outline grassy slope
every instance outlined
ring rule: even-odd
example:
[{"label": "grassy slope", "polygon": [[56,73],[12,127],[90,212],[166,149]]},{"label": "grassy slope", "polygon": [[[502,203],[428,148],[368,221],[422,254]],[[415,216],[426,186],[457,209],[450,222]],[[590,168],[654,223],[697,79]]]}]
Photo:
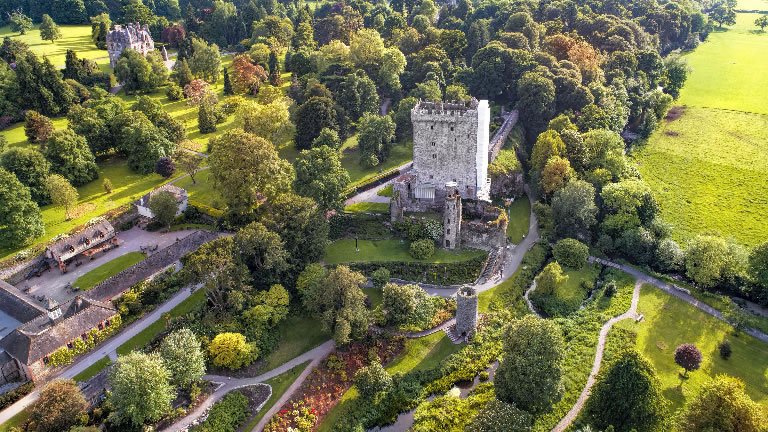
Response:
[{"label": "grassy slope", "polygon": [[279,334],[278,339],[280,342],[276,350],[267,357],[264,366],[260,369],[266,372],[311,349],[319,345],[329,339],[330,337],[322,331],[321,325],[318,320],[300,315],[293,314],[284,321],[280,323],[276,330]]},{"label": "grassy slope", "polygon": [[713,232],[732,237],[747,245],[753,245],[768,237],[768,199],[765,194],[756,192],[768,189],[768,178],[764,174],[768,168],[768,148],[764,144],[768,131],[768,77],[760,71],[768,70],[768,57],[763,55],[768,45],[768,33],[757,33],[752,22],[759,14],[737,14],[737,25],[727,30],[712,33],[707,41],[685,57],[692,71],[676,105],[687,105],[687,110],[680,119],[664,123],[636,153],[642,175],[655,191],[660,201],[664,219],[675,226],[674,238],[684,241],[699,233]]},{"label": "grassy slope", "polygon": [[73,284],[72,286],[84,291],[89,290],[99,283],[123,270],[136,264],[147,257],[141,252],[130,252],[104,264],[80,276]]},{"label": "grassy slope", "polygon": [[530,222],[530,217],[531,205],[526,195],[524,195],[516,199],[508,209],[509,221],[507,229],[507,236],[512,243],[517,244],[521,242],[522,240],[528,233]]},{"label": "grassy slope", "polygon": [[346,206],[344,209],[345,212],[358,213],[377,213],[382,214],[389,213],[389,203],[367,202],[359,202]]},{"label": "grassy slope", "polygon": [[0,38],[8,37],[19,40],[29,45],[32,52],[39,56],[47,56],[54,66],[64,68],[66,51],[70,49],[75,51],[79,57],[94,60],[103,68],[108,67],[109,62],[107,50],[98,50],[91,40],[91,25],[59,25],[63,37],[54,43],[41,39],[37,24],[35,28],[22,35],[11,31],[10,26],[0,27]]},{"label": "grassy slope", "polygon": [[390,170],[404,164],[412,159],[413,148],[411,141],[404,144],[397,144],[393,145],[388,159],[378,166],[373,168],[366,168],[360,165],[359,160],[360,158],[357,146],[357,137],[356,135],[349,138],[342,146],[342,166],[349,172],[352,187],[360,184],[382,172]]},{"label": "grassy slope", "polygon": [[186,177],[179,180],[176,185],[187,190],[191,204],[199,203],[217,209],[223,210],[225,205],[219,193],[214,189],[213,180],[210,170],[205,170],[196,174],[194,185],[190,177]]},{"label": "grassy slope", "polygon": [[[768,407],[768,345],[744,334],[734,337],[730,326],[667,294],[651,287],[643,286],[638,311],[644,315],[644,320],[639,323],[629,320],[622,321],[617,326],[637,332],[637,348],[651,360],[660,376],[664,389],[664,394],[672,403],[672,409],[679,409],[699,388],[707,379],[719,374],[726,374],[740,378],[746,383],[747,393],[757,401]],[[674,349],[682,343],[694,343],[703,353],[704,359],[700,370],[691,372],[688,379],[681,385],[679,375],[683,370],[674,363]],[[718,355],[717,346],[726,337],[731,343],[733,353],[730,359],[724,360]]]},{"label": "grassy slope", "polygon": [[83,382],[87,381],[96,375],[100,372],[105,368],[111,364],[110,358],[106,356],[92,364],[87,368],[72,378],[77,382]]},{"label": "grassy slope", "polygon": [[30,414],[29,410],[25,409],[4,423],[0,425],[0,432],[11,432],[15,428],[19,427],[29,418]]},{"label": "grassy slope", "polygon": [[[402,243],[398,240],[383,240],[377,241],[359,240],[360,253],[355,251],[355,239],[343,239],[332,242],[328,245],[324,259],[325,264],[335,264],[353,262],[384,261],[394,261],[413,262],[417,261],[409,253],[409,246],[407,242]],[[421,262],[447,263],[467,260],[484,254],[484,251],[474,250],[449,251],[444,249],[436,249],[435,255]]]},{"label": "grassy slope", "polygon": [[578,310],[582,303],[586,298],[588,292],[581,286],[582,282],[586,282],[591,288],[598,276],[600,271],[599,267],[594,265],[586,265],[578,270],[568,268],[564,268],[564,273],[568,276],[568,280],[558,288],[555,293],[557,300],[563,304],[566,309],[571,312]]}]

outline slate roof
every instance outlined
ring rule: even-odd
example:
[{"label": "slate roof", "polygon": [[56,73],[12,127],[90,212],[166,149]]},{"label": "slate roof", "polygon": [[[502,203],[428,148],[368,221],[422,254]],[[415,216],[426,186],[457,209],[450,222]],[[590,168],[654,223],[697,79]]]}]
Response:
[{"label": "slate roof", "polygon": [[176,199],[177,203],[181,204],[189,197],[185,189],[179,187],[169,183],[156,188],[143,196],[133,204],[143,207],[148,207],[151,197],[160,192],[170,192]]},{"label": "slate roof", "polygon": [[65,261],[114,237],[115,231],[112,225],[105,219],[101,219],[96,221],[82,230],[60,239],[47,247],[47,254],[58,261]]},{"label": "slate roof", "polygon": [[41,315],[23,324],[0,341],[0,347],[6,351],[15,358],[28,365],[32,364],[85,333],[96,327],[105,320],[117,314],[116,309],[109,304],[90,299],[82,296],[77,296],[57,309]]},{"label": "slate roof", "polygon": [[0,280],[0,310],[1,310],[16,320],[23,323],[34,319],[41,315],[45,314],[47,310],[41,306],[35,303],[33,299],[29,298],[23,293],[15,287],[9,284],[4,281]]}]

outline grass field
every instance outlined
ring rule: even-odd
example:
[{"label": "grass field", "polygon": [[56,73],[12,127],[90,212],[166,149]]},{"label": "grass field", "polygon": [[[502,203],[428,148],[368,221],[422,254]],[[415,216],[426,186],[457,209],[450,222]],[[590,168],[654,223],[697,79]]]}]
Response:
[{"label": "grass field", "polygon": [[8,37],[19,40],[29,45],[31,51],[39,56],[47,56],[54,66],[64,68],[66,51],[70,49],[76,52],[79,58],[95,59],[102,68],[108,68],[109,62],[107,50],[98,50],[91,39],[91,25],[59,25],[63,37],[54,43],[41,39],[38,24],[24,35],[20,35],[16,32],[12,32],[9,26],[0,27],[0,38]]},{"label": "grass field", "polygon": [[296,314],[292,314],[284,321],[279,324],[277,328],[279,343],[277,349],[268,356],[261,370],[266,371],[271,370],[297,356],[304,353],[330,339],[330,336],[323,332],[319,320],[301,315]]},{"label": "grass field", "polygon": [[[654,365],[663,384],[665,397],[671,401],[673,410],[677,410],[695,393],[706,380],[718,374],[726,374],[740,378],[746,383],[746,390],[752,399],[768,407],[768,346],[743,333],[736,337],[731,326],[718,320],[686,303],[652,287],[643,286],[638,311],[644,315],[644,320],[639,323],[629,320],[621,321],[617,326],[637,333],[637,347]],[[704,360],[700,369],[689,373],[689,378],[681,384],[680,374],[682,370],[673,360],[675,347],[683,343],[694,343],[704,355]],[[717,346],[724,338],[729,340],[733,350],[732,356],[728,360],[724,360],[718,355]]]},{"label": "grass field", "polygon": [[370,168],[363,167],[359,162],[360,157],[357,145],[357,137],[356,135],[349,138],[343,145],[341,149],[342,155],[342,165],[349,173],[351,182],[350,187],[358,186],[367,180],[379,174],[403,165],[412,159],[413,153],[413,146],[411,141],[404,144],[397,144],[393,145],[388,159],[376,167]]},{"label": "grass field", "polygon": [[222,210],[227,206],[224,203],[223,199],[213,186],[213,179],[209,169],[196,173],[194,185],[190,177],[185,177],[178,180],[175,184],[187,191],[191,203],[199,203],[206,206]]},{"label": "grass field", "polygon": [[663,218],[674,225],[673,238],[683,242],[700,233],[712,233],[735,238],[738,242],[751,246],[768,238],[768,196],[761,192],[768,188],[768,146],[764,145],[768,132],[768,75],[757,71],[768,70],[768,58],[764,54],[768,46],[768,33],[758,33],[753,23],[758,14],[737,14],[737,24],[727,30],[712,32],[708,41],[684,57],[692,70],[676,104],[686,107],[680,119],[667,121],[634,153],[643,177],[651,186],[659,199]]},{"label": "grass field", "polygon": [[95,376],[105,368],[111,364],[110,358],[106,356],[92,364],[87,368],[72,378],[77,382],[85,382]]},{"label": "grass field", "polygon": [[529,231],[531,207],[530,202],[527,196],[523,195],[515,200],[508,209],[509,221],[507,229],[507,236],[512,244],[519,244]]},{"label": "grass field", "polygon": [[[140,349],[148,344],[165,329],[165,320],[161,318],[150,325],[116,349],[118,355],[125,355],[135,350]],[[190,296],[172,309],[169,313],[171,318],[182,316],[194,310],[202,305],[206,300],[206,293],[204,289],[199,289]]]},{"label": "grass field", "polygon": [[426,260],[420,261],[416,260],[409,254],[409,243],[398,240],[381,240],[377,241],[359,240],[359,252],[356,252],[354,239],[342,239],[333,242],[328,245],[324,259],[325,264],[335,264],[355,262],[387,261],[449,263],[463,261],[484,255],[483,251],[472,249],[466,249],[458,251],[451,251],[440,248],[436,248],[434,255]]},{"label": "grass field", "polygon": [[292,369],[265,382],[265,384],[271,385],[272,393],[270,397],[256,416],[245,426],[241,428],[241,430],[248,431],[253,430],[258,423],[266,413],[285,392],[290,385],[294,382],[307,366],[310,362],[306,362],[293,368]]},{"label": "grass field", "polygon": [[99,283],[127,268],[128,268],[147,258],[142,252],[131,252],[118,257],[88,272],[81,276],[73,283],[73,287],[78,288],[83,291],[89,290]]},{"label": "grass field", "polygon": [[389,203],[367,202],[359,202],[344,207],[344,211],[354,213],[376,213],[383,214],[389,212]]},{"label": "grass field", "polygon": [[30,415],[29,411],[25,409],[4,423],[0,425],[0,432],[11,432],[15,428],[19,427],[28,419]]},{"label": "grass field", "polygon": [[562,305],[565,311],[569,313],[577,311],[588,295],[588,290],[581,285],[585,282],[591,289],[601,270],[598,266],[590,265],[586,265],[578,270],[564,268],[564,273],[568,276],[568,280],[555,291],[555,295],[556,301]]}]

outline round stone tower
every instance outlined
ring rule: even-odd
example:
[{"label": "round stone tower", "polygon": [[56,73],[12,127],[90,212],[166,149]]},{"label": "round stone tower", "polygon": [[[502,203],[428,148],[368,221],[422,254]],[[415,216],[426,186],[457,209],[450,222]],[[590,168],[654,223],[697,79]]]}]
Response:
[{"label": "round stone tower", "polygon": [[462,337],[472,337],[476,329],[478,317],[478,298],[476,290],[470,286],[464,286],[458,290],[456,298],[457,303],[456,318],[456,334]]}]

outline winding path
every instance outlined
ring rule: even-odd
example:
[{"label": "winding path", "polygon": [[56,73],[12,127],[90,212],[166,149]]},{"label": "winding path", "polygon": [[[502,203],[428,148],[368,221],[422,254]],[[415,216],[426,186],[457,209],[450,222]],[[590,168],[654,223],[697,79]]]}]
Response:
[{"label": "winding path", "polygon": [[643,285],[643,280],[637,279],[635,285],[630,308],[626,312],[607,321],[601,328],[595,355],[591,371],[586,384],[575,404],[569,411],[551,431],[556,432],[563,432],[571,425],[583,408],[590,394],[592,388],[596,381],[596,378],[601,366],[607,336],[613,325],[622,320],[631,318],[636,319],[641,286]]}]

